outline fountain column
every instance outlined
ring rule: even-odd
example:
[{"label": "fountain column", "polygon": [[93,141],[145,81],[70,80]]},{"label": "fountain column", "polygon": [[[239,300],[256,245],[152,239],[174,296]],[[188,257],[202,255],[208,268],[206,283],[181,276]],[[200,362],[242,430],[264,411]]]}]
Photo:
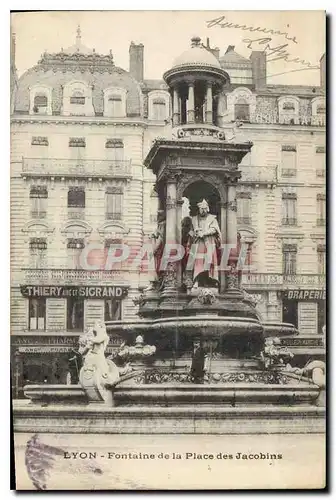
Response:
[{"label": "fountain column", "polygon": [[[236,190],[236,184],[234,180],[235,179],[231,179],[227,189],[227,215],[226,238],[226,243],[233,247],[230,253],[235,251],[237,244],[237,213]],[[237,272],[228,272],[226,283],[226,289],[238,289],[238,277]]]},{"label": "fountain column", "polygon": [[[177,187],[176,176],[172,175],[168,176],[166,188],[166,238],[165,245],[170,244],[176,244],[177,208],[176,195],[177,197]],[[175,261],[168,263],[164,272],[163,285],[164,283],[164,292],[176,293],[177,283],[177,265]],[[166,247],[166,256],[170,255],[169,247]]]},{"label": "fountain column", "polygon": [[179,125],[180,121],[180,112],[178,88],[174,87],[173,92],[173,125]]},{"label": "fountain column", "polygon": [[188,104],[187,119],[187,123],[194,123],[195,121],[195,104],[194,87],[194,83],[190,82],[188,86]]},{"label": "fountain column", "polygon": [[[221,224],[222,240],[222,245],[225,245],[227,241],[227,235],[226,231],[227,225],[227,200],[225,200],[220,202],[220,220]],[[220,293],[224,293],[226,286],[226,274],[225,269],[221,270],[220,271]],[[223,266],[224,266],[228,265],[224,261]],[[225,250],[221,251],[224,252]]]},{"label": "fountain column", "polygon": [[213,123],[213,102],[212,87],[212,83],[208,83],[207,85],[206,94],[206,123],[211,124]]}]

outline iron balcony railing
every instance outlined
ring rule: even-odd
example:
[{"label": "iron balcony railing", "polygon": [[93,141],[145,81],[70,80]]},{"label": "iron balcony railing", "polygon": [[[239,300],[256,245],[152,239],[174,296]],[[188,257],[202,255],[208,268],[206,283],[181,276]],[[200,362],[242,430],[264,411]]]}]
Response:
[{"label": "iron balcony railing", "polygon": [[321,274],[288,274],[288,275],[268,273],[242,273],[242,285],[245,285],[253,287],[264,287],[277,288],[292,287],[294,288],[299,286],[316,287],[321,288],[325,287],[326,281],[325,275]]},{"label": "iron balcony railing", "polygon": [[291,126],[296,125],[307,126],[322,127],[326,127],[326,118],[325,114],[320,114],[312,116],[307,113],[301,113],[297,114],[293,113],[281,113],[279,116],[278,112],[258,112],[254,113],[251,113],[249,119],[244,120],[244,122],[264,124],[272,124],[287,125]]},{"label": "iron balcony railing", "polygon": [[87,159],[67,159],[45,158],[24,158],[22,160],[22,175],[37,176],[48,176],[77,177],[108,177],[131,178],[131,160],[127,159],[121,160],[109,160]]}]

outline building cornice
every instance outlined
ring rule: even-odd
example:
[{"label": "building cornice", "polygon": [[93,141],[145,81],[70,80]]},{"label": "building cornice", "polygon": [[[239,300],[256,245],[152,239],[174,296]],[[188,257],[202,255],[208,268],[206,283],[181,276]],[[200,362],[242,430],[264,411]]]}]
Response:
[{"label": "building cornice", "polygon": [[34,124],[57,125],[85,125],[108,126],[120,126],[147,127],[147,121],[142,119],[127,118],[113,119],[106,117],[102,117],[68,116],[48,116],[18,115],[15,114],[11,116],[11,123],[26,124]]}]

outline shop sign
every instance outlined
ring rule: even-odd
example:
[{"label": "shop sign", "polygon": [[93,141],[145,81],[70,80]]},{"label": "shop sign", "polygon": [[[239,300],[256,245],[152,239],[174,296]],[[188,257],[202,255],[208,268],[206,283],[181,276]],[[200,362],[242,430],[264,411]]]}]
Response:
[{"label": "shop sign", "polygon": [[294,338],[284,338],[281,340],[281,344],[288,347],[293,346],[298,346],[298,347],[302,346],[308,347],[306,346],[313,347],[324,347],[323,340],[324,339],[320,337],[312,338],[303,338],[298,337]]},{"label": "shop sign", "polygon": [[122,299],[128,294],[128,288],[120,286],[43,286],[25,285],[20,287],[22,295],[25,297],[62,298],[74,297],[83,298],[103,299],[112,298],[117,298]]},{"label": "shop sign", "polygon": [[19,353],[49,353],[53,352],[62,353],[66,353],[71,351],[71,347],[53,346],[24,346],[18,348]]},{"label": "shop sign", "polygon": [[308,301],[322,300],[326,300],[326,290],[310,290],[300,289],[296,290],[294,289],[292,290],[284,291],[282,295],[283,299],[291,300]]}]

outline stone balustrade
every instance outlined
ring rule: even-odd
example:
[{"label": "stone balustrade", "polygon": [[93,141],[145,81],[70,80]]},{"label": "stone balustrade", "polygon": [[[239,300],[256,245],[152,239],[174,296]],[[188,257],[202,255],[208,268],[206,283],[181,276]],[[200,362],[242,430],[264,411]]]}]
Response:
[{"label": "stone balustrade", "polygon": [[119,160],[75,159],[38,158],[22,158],[22,176],[46,176],[69,177],[73,176],[80,177],[88,177],[131,178],[131,160],[127,159]]}]

